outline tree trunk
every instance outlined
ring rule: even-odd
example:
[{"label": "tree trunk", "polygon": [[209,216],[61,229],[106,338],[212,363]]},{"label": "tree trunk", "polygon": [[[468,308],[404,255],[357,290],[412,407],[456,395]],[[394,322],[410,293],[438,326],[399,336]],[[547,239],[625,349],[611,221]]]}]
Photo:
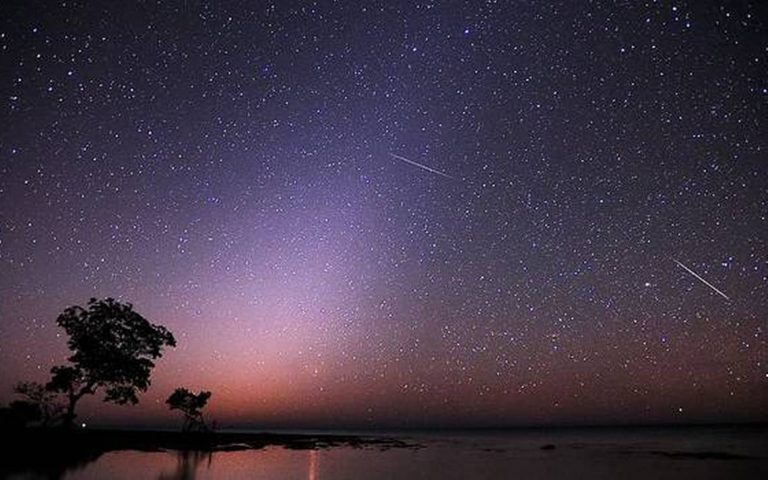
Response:
[{"label": "tree trunk", "polygon": [[65,413],[62,418],[62,426],[67,429],[72,429],[74,426],[74,420],[76,417],[75,410],[76,404],[80,397],[79,395],[69,394],[69,402]]},{"label": "tree trunk", "polygon": [[66,412],[63,417],[63,421],[62,425],[64,428],[71,429],[74,427],[74,421],[77,415],[75,413],[75,408],[78,401],[86,394],[94,394],[93,384],[89,384],[84,387],[77,393],[70,392],[68,397],[69,401]]}]

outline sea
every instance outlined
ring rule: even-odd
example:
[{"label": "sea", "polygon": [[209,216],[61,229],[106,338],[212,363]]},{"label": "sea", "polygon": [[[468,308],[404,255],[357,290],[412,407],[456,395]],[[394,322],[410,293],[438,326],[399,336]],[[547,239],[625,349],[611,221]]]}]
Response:
[{"label": "sea", "polygon": [[[119,451],[106,453],[91,462],[57,473],[57,478],[72,480],[97,479],[132,479],[184,480],[201,479],[337,480],[420,479],[675,479],[768,479],[768,426],[589,428],[382,432],[369,435],[393,437],[407,441],[413,448],[336,447],[313,450],[295,450],[279,447],[269,447],[259,450],[201,453],[169,451],[161,452]],[[16,473],[14,479],[52,478],[38,473]]]}]

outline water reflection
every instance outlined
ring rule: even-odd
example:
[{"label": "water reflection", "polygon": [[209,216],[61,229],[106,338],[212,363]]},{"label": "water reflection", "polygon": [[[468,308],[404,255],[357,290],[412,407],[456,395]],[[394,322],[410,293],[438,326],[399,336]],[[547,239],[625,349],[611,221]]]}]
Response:
[{"label": "water reflection", "polygon": [[319,480],[318,471],[318,450],[309,450],[309,465],[308,480]]},{"label": "water reflection", "polygon": [[[768,463],[764,454],[765,430],[725,435],[719,431],[679,432],[630,431],[626,432],[569,430],[558,434],[533,432],[504,435],[446,435],[425,437],[418,440],[421,449],[387,449],[342,447],[316,450],[302,450],[278,447],[250,450],[207,453],[118,451],[105,453],[89,464],[69,470],[63,477],[71,480],[110,479],[225,479],[302,480],[341,480],[411,478],[447,480],[473,478],[491,480],[512,478],[621,478],[629,480],[649,478],[676,480],[683,478],[768,478]],[[716,456],[690,456],[660,455],[659,452],[726,452],[732,455],[728,461]],[[40,472],[29,471],[9,478],[41,478]],[[541,445],[556,444],[555,449],[542,449]],[[50,472],[45,478],[58,478],[58,472]]]},{"label": "water reflection", "polygon": [[[267,477],[275,473],[291,474],[291,469],[285,469],[285,461],[293,461],[297,468],[303,463],[294,457],[306,455],[308,465],[306,479],[311,480],[319,480],[319,460],[320,454],[319,450],[291,451],[279,449],[271,449],[272,451],[258,451],[244,452],[238,455],[234,455],[230,453],[220,453],[216,455],[216,468],[212,469],[213,458],[214,454],[209,452],[183,451],[176,452],[176,465],[173,471],[160,473],[156,480],[194,480],[204,478],[215,478],[218,472],[223,471],[232,474],[241,471],[245,474],[250,471],[252,475],[258,477],[263,474]],[[156,465],[160,466],[165,459],[158,458]]]},{"label": "water reflection", "polygon": [[194,480],[197,476],[197,469],[205,459],[209,470],[212,462],[212,452],[190,451],[178,451],[176,455],[177,462],[175,470],[169,473],[162,473],[158,476],[158,480]]},{"label": "water reflection", "polygon": [[[98,460],[78,469],[68,471],[64,478],[73,480],[110,478],[114,480],[144,478],[163,480],[244,479],[283,479],[300,480],[325,478],[329,475],[320,475],[320,451],[310,450],[296,450],[277,447],[268,447],[263,449],[226,452],[157,452],[117,451],[104,454]],[[329,450],[322,452],[323,456],[329,454]]]}]

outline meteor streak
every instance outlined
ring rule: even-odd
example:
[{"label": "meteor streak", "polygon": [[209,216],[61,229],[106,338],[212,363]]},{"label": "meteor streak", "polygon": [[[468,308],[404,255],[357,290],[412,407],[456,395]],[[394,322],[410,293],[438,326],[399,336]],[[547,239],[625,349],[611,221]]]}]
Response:
[{"label": "meteor streak", "polygon": [[683,264],[679,260],[673,259],[676,264],[684,269],[706,285],[720,295],[729,301],[731,299],[725,294],[695,272]]},{"label": "meteor streak", "polygon": [[405,162],[425,170],[445,177],[451,179],[455,178],[443,172],[436,170],[424,165],[408,159],[404,157],[391,153],[390,152],[390,156],[394,158]]}]

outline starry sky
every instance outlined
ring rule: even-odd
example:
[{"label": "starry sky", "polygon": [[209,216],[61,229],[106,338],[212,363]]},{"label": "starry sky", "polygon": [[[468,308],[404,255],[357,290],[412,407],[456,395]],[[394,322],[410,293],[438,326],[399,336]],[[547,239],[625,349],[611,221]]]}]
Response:
[{"label": "starry sky", "polygon": [[168,326],[180,343],[160,361],[138,407],[113,407],[91,398],[79,407],[80,418],[91,423],[146,424],[176,420],[162,402],[176,386],[213,390],[209,415],[225,426],[378,427],[748,421],[768,420],[768,316],[768,39],[762,2],[318,1],[184,1],[88,2],[2,1],[0,17],[0,403],[12,400],[12,384],[27,379],[45,381],[50,367],[66,359],[65,337],[54,321],[66,306],[109,295],[130,303],[149,320]]}]

